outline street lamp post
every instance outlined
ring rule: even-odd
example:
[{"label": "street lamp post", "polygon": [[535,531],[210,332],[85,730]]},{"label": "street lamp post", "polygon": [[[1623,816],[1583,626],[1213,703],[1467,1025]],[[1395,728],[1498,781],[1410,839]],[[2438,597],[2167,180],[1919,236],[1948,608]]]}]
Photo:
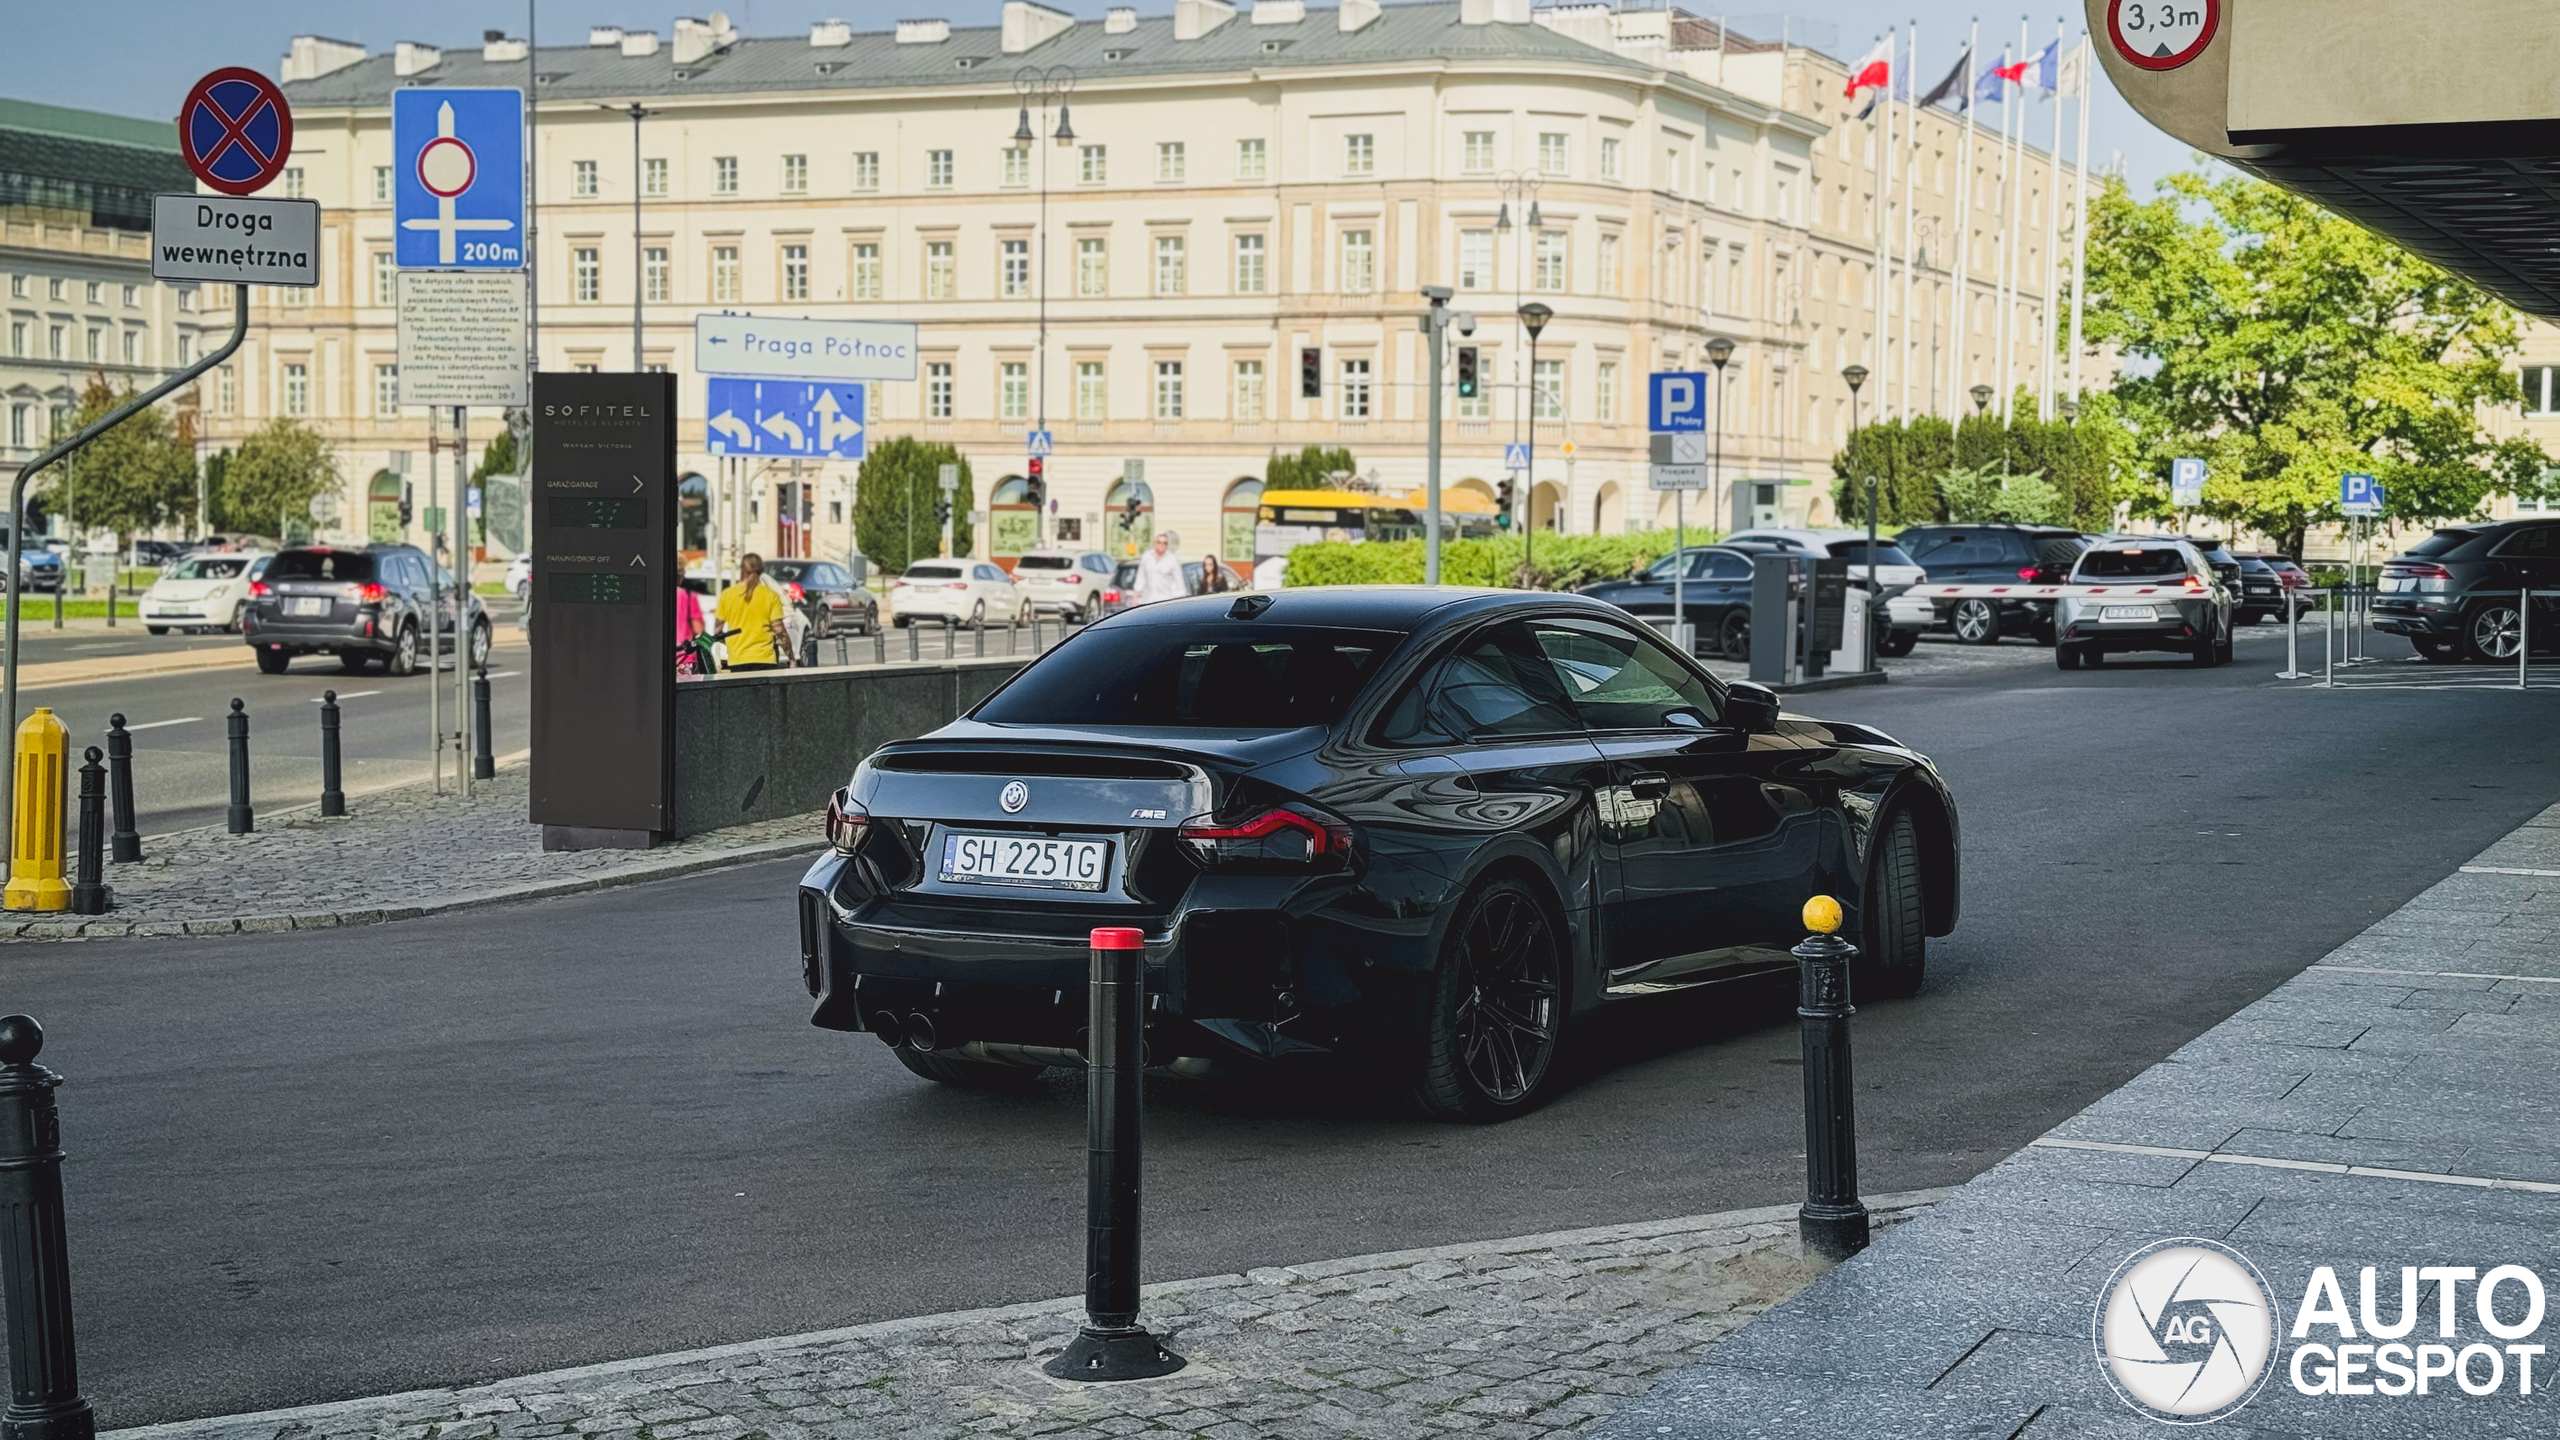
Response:
[{"label": "street lamp post", "polygon": [[[1514,230],[1511,206],[1514,199],[1524,201],[1523,227],[1520,234],[1514,236],[1514,261],[1513,270],[1515,311],[1521,305],[1524,292],[1523,281],[1527,265],[1527,256],[1524,250],[1527,235],[1542,227],[1543,218],[1535,197],[1544,182],[1541,173],[1532,169],[1525,171],[1502,170],[1496,177],[1497,189],[1503,198],[1498,208],[1495,226],[1497,234],[1511,235]],[[1520,440],[1522,417],[1515,406],[1514,441]],[[1516,381],[1518,360],[1516,350],[1513,359]],[[1530,513],[1534,518],[1534,503],[1532,499]],[[1531,384],[1535,386],[1533,366]]]},{"label": "street lamp post", "polygon": [[632,374],[642,373],[644,369],[643,343],[644,325],[645,257],[642,234],[643,172],[641,122],[653,113],[635,101],[627,106],[598,106],[610,113],[625,114],[632,120],[633,166],[633,189],[632,193],[634,276],[632,319]]},{"label": "street lamp post", "polygon": [[1529,336],[1529,416],[1527,424],[1525,485],[1528,522],[1524,532],[1524,575],[1533,568],[1536,519],[1535,496],[1535,432],[1537,400],[1537,373],[1536,354],[1539,338],[1554,314],[1552,308],[1540,302],[1531,302],[1520,307],[1518,314]]},{"label": "street lamp post", "polygon": [[[1721,413],[1725,371],[1736,347],[1730,338],[1719,336],[1709,340],[1704,347],[1709,360],[1714,367],[1716,392],[1713,419],[1712,459],[1709,490],[1712,528],[1713,513],[1721,486],[1721,446],[1722,432]],[[1684,543],[1685,536],[1675,536],[1676,543]]]},{"label": "street lamp post", "polygon": [[[1878,577],[1878,486],[1874,468],[1870,463],[1867,468],[1866,498],[1868,545],[1866,550],[1867,578],[1871,594],[1869,624],[1861,628],[1866,637],[1864,668],[1874,670],[1874,597],[1880,593],[1881,586]],[[1853,448],[1859,425],[1861,388],[1869,373],[1865,366],[1852,363],[1840,372],[1852,393],[1851,443]]]},{"label": "street lamp post", "polygon": [[1427,336],[1429,385],[1427,407],[1426,517],[1424,583],[1437,586],[1441,576],[1442,470],[1442,372],[1445,330],[1451,318],[1447,306],[1454,293],[1448,286],[1422,286],[1421,291],[1429,306],[1422,323]]},{"label": "street lamp post", "polygon": [[[1076,72],[1064,65],[1045,68],[1026,66],[1016,72],[1013,83],[1021,100],[1016,130],[1010,138],[1015,149],[1027,150],[1037,144],[1041,131],[1047,130],[1050,99],[1058,99],[1058,123],[1051,137],[1058,148],[1067,147],[1078,138],[1072,129],[1068,107],[1063,98],[1075,88]],[[1039,209],[1035,240],[1037,251],[1035,288],[1037,297],[1038,331],[1036,345],[1035,428],[1046,432],[1046,348],[1047,213],[1048,203],[1047,152],[1043,150],[1039,167]],[[1042,544],[1046,527],[1046,470],[1033,492],[1033,547]],[[1038,131],[1031,126],[1030,109],[1035,96],[1042,112]]]}]

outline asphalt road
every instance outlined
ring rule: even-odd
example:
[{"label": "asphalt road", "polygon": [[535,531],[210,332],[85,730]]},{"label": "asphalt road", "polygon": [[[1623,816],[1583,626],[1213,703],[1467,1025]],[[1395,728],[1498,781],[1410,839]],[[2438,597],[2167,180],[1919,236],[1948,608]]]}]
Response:
[{"label": "asphalt road", "polygon": [[[111,1426],[400,1390],[891,1317],[1072,1293],[1081,1285],[1082,1093],[1070,1080],[1029,1098],[971,1096],[915,1081],[874,1041],[806,1026],[784,862],[631,890],[356,931],[8,949],[0,1007],[39,1014],[60,1071],[84,1378]],[[1917,999],[1873,1005],[1857,1019],[1863,1184],[1877,1192],[1964,1180],[2386,913],[2560,795],[2560,694],[2429,690],[2323,692],[2275,685],[2283,643],[2271,632],[2248,635],[2232,668],[2128,665],[2066,675],[2023,645],[1886,687],[1807,697],[1806,711],[1878,723],[1941,759],[1965,808],[1966,914]],[[1169,1081],[1151,1088],[1147,1269],[1153,1279],[1790,1200],[1801,1193],[1800,1077],[1785,986],[1652,1003],[1585,1037],[1582,1081],[1540,1113],[1494,1129],[1432,1126],[1376,1113],[1370,1097],[1322,1084],[1277,1091]]]}]

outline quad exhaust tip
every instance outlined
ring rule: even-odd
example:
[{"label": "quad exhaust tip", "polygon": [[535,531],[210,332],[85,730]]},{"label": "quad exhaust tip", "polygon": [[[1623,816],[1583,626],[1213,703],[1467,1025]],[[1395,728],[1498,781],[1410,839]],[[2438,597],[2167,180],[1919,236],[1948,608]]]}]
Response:
[{"label": "quad exhaust tip", "polygon": [[921,1012],[910,1014],[905,1023],[905,1045],[909,1048],[923,1052],[931,1052],[937,1048],[937,1037],[935,1025],[931,1017]]}]

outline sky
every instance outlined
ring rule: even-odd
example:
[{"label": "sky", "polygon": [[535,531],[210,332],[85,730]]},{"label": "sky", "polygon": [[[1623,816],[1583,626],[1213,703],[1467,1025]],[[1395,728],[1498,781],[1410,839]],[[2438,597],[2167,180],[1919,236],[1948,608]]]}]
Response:
[{"label": "sky", "polygon": [[[378,54],[403,39],[455,47],[475,45],[486,28],[523,35],[529,0],[225,0],[91,0],[14,6],[9,22],[11,63],[0,83],[0,96],[156,118],[171,117],[196,77],[220,66],[245,65],[273,75],[290,36],[311,33],[362,43]],[[1896,26],[1920,24],[1922,85],[1934,85],[1959,54],[1975,12],[1889,0],[1808,0],[1790,10],[1773,9],[1767,0],[1720,6],[1713,0],[1687,0],[1694,14],[1730,13],[1737,34],[1808,36],[1845,60],[1865,51],[1878,35]],[[1001,0],[724,0],[738,30],[753,36],[802,34],[815,19],[842,18],[863,29],[886,29],[897,19],[937,13],[963,24],[994,24]],[[2091,130],[2091,165],[2103,169],[2119,154],[2138,194],[2147,194],[2154,179],[2190,165],[2190,151],[2137,116],[2105,82],[2102,68]],[[654,10],[625,0],[532,0],[545,43],[581,42],[590,25],[618,25],[670,34],[677,14],[703,14],[723,0],[662,0]],[[1983,15],[1986,55],[2016,43],[2017,15]],[[2080,6],[2070,5],[2030,19],[2031,52],[2051,40],[2057,19],[2068,14],[2077,33]],[[2051,108],[2042,101],[2029,103],[2030,135],[2051,138]],[[1110,0],[1051,0],[1083,18],[1099,19]],[[1135,0],[1143,13],[1170,13],[1170,0]]]}]

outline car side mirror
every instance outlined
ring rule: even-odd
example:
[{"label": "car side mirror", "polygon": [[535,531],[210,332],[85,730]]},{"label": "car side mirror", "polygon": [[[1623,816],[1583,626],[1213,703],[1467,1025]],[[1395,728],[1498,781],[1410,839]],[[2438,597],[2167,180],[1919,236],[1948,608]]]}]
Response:
[{"label": "car side mirror", "polygon": [[1730,723],[1745,733],[1763,733],[1777,729],[1781,706],[1779,695],[1765,686],[1751,681],[1733,681],[1728,686],[1725,710]]}]

